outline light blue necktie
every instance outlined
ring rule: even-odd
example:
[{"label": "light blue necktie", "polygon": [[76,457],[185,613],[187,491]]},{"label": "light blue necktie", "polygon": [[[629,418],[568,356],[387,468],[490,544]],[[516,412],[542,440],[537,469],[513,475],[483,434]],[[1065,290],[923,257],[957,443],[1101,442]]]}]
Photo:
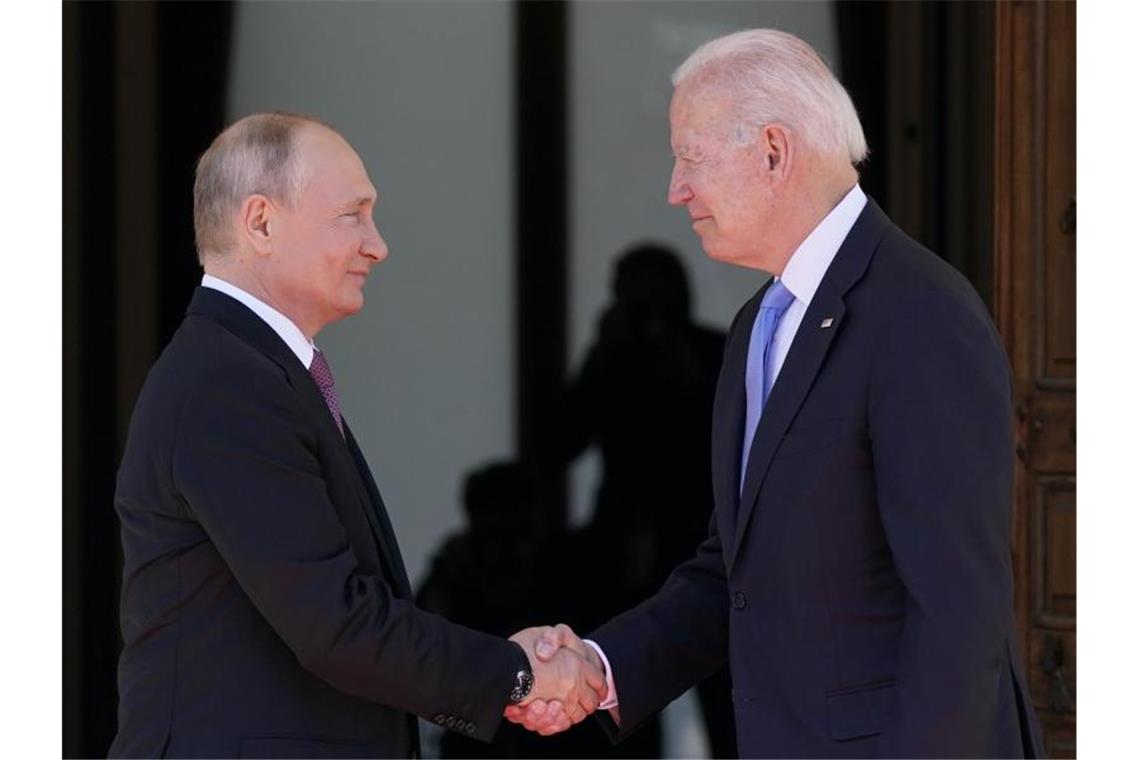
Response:
[{"label": "light blue necktie", "polygon": [[740,488],[742,492],[752,442],[763,409],[774,381],[775,367],[772,355],[772,339],[782,317],[795,298],[779,279],[774,279],[764,296],[752,329],[747,361],[745,382],[747,403],[745,428],[740,472],[741,476]]}]

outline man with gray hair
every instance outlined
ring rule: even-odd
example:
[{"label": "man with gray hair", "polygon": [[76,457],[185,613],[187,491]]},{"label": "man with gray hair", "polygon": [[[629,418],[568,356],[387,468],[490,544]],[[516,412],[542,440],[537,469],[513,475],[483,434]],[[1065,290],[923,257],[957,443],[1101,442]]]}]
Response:
[{"label": "man with gray hair", "polygon": [[507,704],[522,705],[538,697],[566,700],[573,721],[594,710],[605,686],[603,673],[571,650],[547,664],[532,657],[534,631],[522,631],[509,641],[459,626],[416,608],[385,506],[341,408],[328,360],[312,341],[321,328],[362,309],[367,275],[389,252],[372,219],[377,194],[358,155],[338,133],[312,119],[279,113],[247,116],[223,132],[201,158],[193,193],[198,254],[206,272],[182,324],[150,372],[137,400],[118,477],[115,505],[122,524],[124,568],[120,611],[124,646],[119,665],[119,727],[111,756],[238,757],[416,757],[419,753],[416,715],[487,742],[495,733]]},{"label": "man with gray hair", "polygon": [[[1010,553],[1012,468],[1011,381],[1003,345],[980,298],[959,272],[903,234],[859,188],[856,167],[868,154],[859,120],[848,94],[808,44],[777,30],[750,30],[704,44],[676,71],[669,119],[675,160],[668,199],[686,208],[705,251],[712,258],[774,275],[739,311],[730,329],[715,401],[712,434],[715,507],[707,538],[652,598],[581,640],[565,626],[548,629],[535,645],[540,658],[569,647],[594,660],[607,673],[609,728],[619,739],[728,659],[741,757],[1008,757],[1041,756],[1039,730],[1019,663]],[[508,718],[546,734],[569,725],[560,704],[542,702],[508,710]]]}]

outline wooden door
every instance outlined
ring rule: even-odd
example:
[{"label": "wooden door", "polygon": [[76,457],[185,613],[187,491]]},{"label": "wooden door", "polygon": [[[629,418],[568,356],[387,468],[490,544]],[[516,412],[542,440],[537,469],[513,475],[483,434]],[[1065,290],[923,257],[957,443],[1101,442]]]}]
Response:
[{"label": "wooden door", "polygon": [[1016,581],[1015,605],[1022,639],[1022,653],[1032,699],[1042,723],[1048,757],[1074,757],[1076,748],[1076,280],[1075,2],[1001,2],[995,18],[995,171],[994,310],[1014,371],[1017,426],[1013,555]]}]

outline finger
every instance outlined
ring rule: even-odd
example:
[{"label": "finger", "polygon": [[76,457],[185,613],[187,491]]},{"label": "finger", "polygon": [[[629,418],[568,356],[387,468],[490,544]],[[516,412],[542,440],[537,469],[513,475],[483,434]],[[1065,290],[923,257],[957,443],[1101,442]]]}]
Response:
[{"label": "finger", "polygon": [[573,724],[577,724],[587,717],[587,712],[578,704],[576,703],[571,706],[567,712],[567,716]]},{"label": "finger", "polygon": [[563,713],[559,720],[538,730],[538,734],[545,736],[553,735],[567,730],[573,725],[568,717]]},{"label": "finger", "polygon": [[542,717],[548,709],[548,704],[545,700],[539,699],[535,699],[526,706],[527,714],[528,719],[536,720]]},{"label": "finger", "polygon": [[592,665],[588,663],[583,667],[583,676],[586,683],[591,689],[599,694],[600,698],[604,698],[608,690],[605,673]]},{"label": "finger", "polygon": [[548,705],[543,715],[535,717],[528,716],[527,728],[533,731],[540,731],[565,722],[565,714],[561,703],[553,699]]},{"label": "finger", "polygon": [[535,653],[538,658],[543,661],[549,661],[563,644],[561,637],[556,628],[545,628],[535,644]]},{"label": "finger", "polygon": [[579,702],[582,708],[589,714],[594,712],[597,708],[600,701],[596,692],[592,689],[584,689],[579,691]]},{"label": "finger", "polygon": [[581,639],[568,625],[560,623],[553,627],[554,632],[561,646],[567,647],[576,653],[583,656],[587,656],[587,647]]},{"label": "finger", "polygon": [[[533,667],[535,657],[540,663],[549,660],[561,645],[557,634],[551,626],[535,626],[518,631],[509,637],[510,640],[520,645],[527,654],[528,658],[532,660]],[[554,648],[550,649],[549,644],[540,644],[545,639],[555,642]]]},{"label": "finger", "polygon": [[563,730],[570,725],[563,702],[558,700],[551,700],[546,717],[543,723],[543,728],[563,726]]}]

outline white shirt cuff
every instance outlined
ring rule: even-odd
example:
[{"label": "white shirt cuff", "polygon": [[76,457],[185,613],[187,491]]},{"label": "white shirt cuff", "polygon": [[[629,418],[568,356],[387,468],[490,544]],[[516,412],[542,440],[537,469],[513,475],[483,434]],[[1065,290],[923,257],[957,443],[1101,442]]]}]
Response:
[{"label": "white shirt cuff", "polygon": [[607,688],[607,693],[605,699],[599,704],[598,709],[604,709],[608,710],[618,706],[617,696],[612,671],[609,662],[601,648],[593,640],[583,639],[584,643],[590,646],[598,655],[604,666]]}]

